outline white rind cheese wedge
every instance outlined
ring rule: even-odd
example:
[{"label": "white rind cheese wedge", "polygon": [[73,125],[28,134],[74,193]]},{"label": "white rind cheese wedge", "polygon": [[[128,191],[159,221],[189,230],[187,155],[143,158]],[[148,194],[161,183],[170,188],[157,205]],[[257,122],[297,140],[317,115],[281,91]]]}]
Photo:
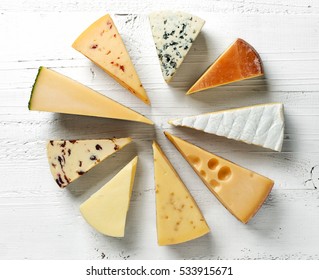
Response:
[{"label": "white rind cheese wedge", "polygon": [[129,163],[105,185],[80,206],[80,211],[85,220],[95,229],[102,234],[114,237],[124,237],[125,231],[126,218],[129,207],[134,181],[138,157],[137,156]]},{"label": "white rind cheese wedge", "polygon": [[270,193],[274,184],[272,180],[218,156],[166,132],[164,132],[166,136],[179,151],[208,188],[225,207],[241,222],[246,223],[256,214]]},{"label": "white rind cheese wedge", "polygon": [[126,120],[140,122],[149,124],[153,124],[153,122],[140,114],[97,92],[63,75],[45,67],[40,67],[32,91],[28,107],[32,110],[61,113],[99,117]]},{"label": "white rind cheese wedge", "polygon": [[259,146],[277,151],[281,151],[283,142],[284,132],[284,123],[283,104],[279,103],[273,103],[269,104],[265,104],[228,110],[221,111],[204,114],[177,119],[168,121],[169,123],[175,126],[182,126],[191,128],[235,140]]},{"label": "white rind cheese wedge", "polygon": [[66,187],[67,185],[75,180],[99,163],[131,142],[131,138],[115,138],[113,139],[87,140],[52,140],[47,142],[47,155],[50,167],[50,169],[56,183],[62,188]]},{"label": "white rind cheese wedge", "polygon": [[195,201],[171,164],[157,143],[153,141],[154,164],[156,191],[156,215],[157,229],[158,245],[170,245],[185,242],[200,237],[208,233],[210,230],[202,214]]},{"label": "white rind cheese wedge", "polygon": [[149,99],[136,71],[124,44],[120,35],[110,15],[107,14],[96,21],[85,30],[75,41],[72,46],[75,49],[84,55],[100,67],[120,84],[145,103],[150,104]]},{"label": "white rind cheese wedge", "polygon": [[193,43],[200,32],[205,22],[205,21],[200,18],[184,12],[161,11],[150,14],[149,18],[151,26],[152,33],[156,48],[164,80],[168,83],[172,78],[182,63],[185,57],[189,51]]}]

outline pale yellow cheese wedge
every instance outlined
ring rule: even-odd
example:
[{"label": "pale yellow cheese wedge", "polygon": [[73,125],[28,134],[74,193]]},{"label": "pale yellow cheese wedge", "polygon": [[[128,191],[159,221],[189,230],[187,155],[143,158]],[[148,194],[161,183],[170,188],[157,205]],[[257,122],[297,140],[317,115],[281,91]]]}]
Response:
[{"label": "pale yellow cheese wedge", "polygon": [[36,80],[33,87],[29,103],[29,109],[32,110],[71,114],[91,116],[108,118],[126,120],[140,122],[149,124],[153,124],[153,122],[140,114],[93,90],[63,75],[45,67],[40,67]]},{"label": "pale yellow cheese wedge", "polygon": [[232,214],[243,223],[247,223],[255,214],[263,204],[272,189],[274,182],[270,179],[235,164],[214,154],[204,150],[194,145],[168,133],[169,132],[164,132],[167,138],[171,141],[184,157],[209,189]]},{"label": "pale yellow cheese wedge", "polygon": [[139,78],[128,53],[120,35],[110,15],[107,14],[96,21],[85,30],[75,41],[72,46],[75,49],[80,52],[100,67],[126,89],[139,98],[146,104],[150,104],[147,94]]},{"label": "pale yellow cheese wedge", "polygon": [[157,143],[153,141],[154,165],[155,172],[156,196],[156,215],[157,229],[158,245],[170,245],[185,242],[200,237],[208,233],[210,230],[201,212],[192,196]]},{"label": "pale yellow cheese wedge", "polygon": [[121,149],[132,141],[130,137],[126,138],[101,139],[95,140],[50,140],[47,144],[47,155],[50,168],[53,178],[59,187],[63,188],[84,174],[108,157]]},{"label": "pale yellow cheese wedge", "polygon": [[128,212],[134,181],[138,157],[136,156],[133,160],[126,165],[118,174],[113,177],[110,181],[94,194],[80,206],[80,211],[85,220],[96,230],[102,234],[114,237],[124,237],[127,212]]}]

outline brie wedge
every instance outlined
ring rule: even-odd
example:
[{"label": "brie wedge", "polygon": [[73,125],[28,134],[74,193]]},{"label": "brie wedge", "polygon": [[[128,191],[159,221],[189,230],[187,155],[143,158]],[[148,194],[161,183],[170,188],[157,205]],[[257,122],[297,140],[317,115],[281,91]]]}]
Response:
[{"label": "brie wedge", "polygon": [[283,104],[279,103],[272,103],[268,104],[265,104],[220,111],[182,118],[168,121],[169,123],[175,126],[182,126],[191,128],[231,139],[248,143],[277,151],[281,151],[283,142],[284,132],[284,123]]}]

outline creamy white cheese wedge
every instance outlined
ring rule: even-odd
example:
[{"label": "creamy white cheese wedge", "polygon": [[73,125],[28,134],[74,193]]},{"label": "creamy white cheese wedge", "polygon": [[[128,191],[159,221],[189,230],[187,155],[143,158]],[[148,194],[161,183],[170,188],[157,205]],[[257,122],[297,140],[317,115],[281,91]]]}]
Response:
[{"label": "creamy white cheese wedge", "polygon": [[106,235],[116,237],[123,237],[125,232],[126,217],[129,207],[134,181],[138,157],[137,156],[129,163],[105,185],[81,205],[80,210],[81,214],[90,225],[99,232]]},{"label": "creamy white cheese wedge", "polygon": [[59,187],[63,188],[109,156],[121,149],[132,141],[131,138],[115,138],[113,139],[89,140],[52,140],[47,143],[47,155],[51,172],[55,180]]},{"label": "creamy white cheese wedge", "polygon": [[165,81],[168,83],[172,78],[180,66],[202,28],[205,22],[203,19],[184,12],[161,11],[152,13],[149,17],[152,33],[160,63],[163,76]]},{"label": "creamy white cheese wedge", "polygon": [[168,122],[175,126],[183,126],[203,131],[207,133],[214,134],[236,140],[260,146],[277,151],[281,151],[283,142],[284,130],[284,123],[283,104],[279,103],[272,103],[268,104],[264,104],[209,113],[172,120]]}]

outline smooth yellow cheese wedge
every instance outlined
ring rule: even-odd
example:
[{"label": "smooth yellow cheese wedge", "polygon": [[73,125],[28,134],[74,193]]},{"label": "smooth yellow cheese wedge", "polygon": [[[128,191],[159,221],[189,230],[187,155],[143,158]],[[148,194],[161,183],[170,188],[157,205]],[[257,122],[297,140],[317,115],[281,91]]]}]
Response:
[{"label": "smooth yellow cheese wedge", "polygon": [[166,136],[175,146],[210,190],[229,211],[239,220],[244,223],[246,223],[254,216],[268,196],[273,186],[274,182],[270,179],[235,164],[231,162],[181,139],[166,132],[164,132]]},{"label": "smooth yellow cheese wedge", "polygon": [[132,141],[130,137],[126,138],[101,139],[95,140],[50,140],[47,144],[47,156],[52,176],[59,187],[63,188],[84,174],[108,157],[121,149]]},{"label": "smooth yellow cheese wedge", "polygon": [[85,220],[95,229],[102,234],[114,237],[124,237],[127,212],[128,212],[134,181],[138,157],[136,156],[133,160],[126,165],[118,174],[113,177],[110,181],[94,194],[80,206],[80,211]]},{"label": "smooth yellow cheese wedge", "polygon": [[38,73],[36,80],[33,87],[29,103],[29,110],[33,110],[51,112],[71,114],[91,116],[108,118],[126,120],[140,122],[148,124],[153,124],[153,122],[140,114],[93,90],[63,75],[45,67],[40,67]]},{"label": "smooth yellow cheese wedge", "polygon": [[157,229],[158,245],[170,245],[185,242],[202,236],[208,233],[210,230],[201,212],[192,196],[157,143],[154,140],[153,144],[154,162],[156,191],[156,215]]},{"label": "smooth yellow cheese wedge", "polygon": [[85,30],[75,41],[72,46],[75,49],[84,55],[100,67],[126,89],[139,98],[146,104],[150,104],[147,94],[139,78],[128,53],[120,35],[110,15],[107,14],[96,21]]}]

